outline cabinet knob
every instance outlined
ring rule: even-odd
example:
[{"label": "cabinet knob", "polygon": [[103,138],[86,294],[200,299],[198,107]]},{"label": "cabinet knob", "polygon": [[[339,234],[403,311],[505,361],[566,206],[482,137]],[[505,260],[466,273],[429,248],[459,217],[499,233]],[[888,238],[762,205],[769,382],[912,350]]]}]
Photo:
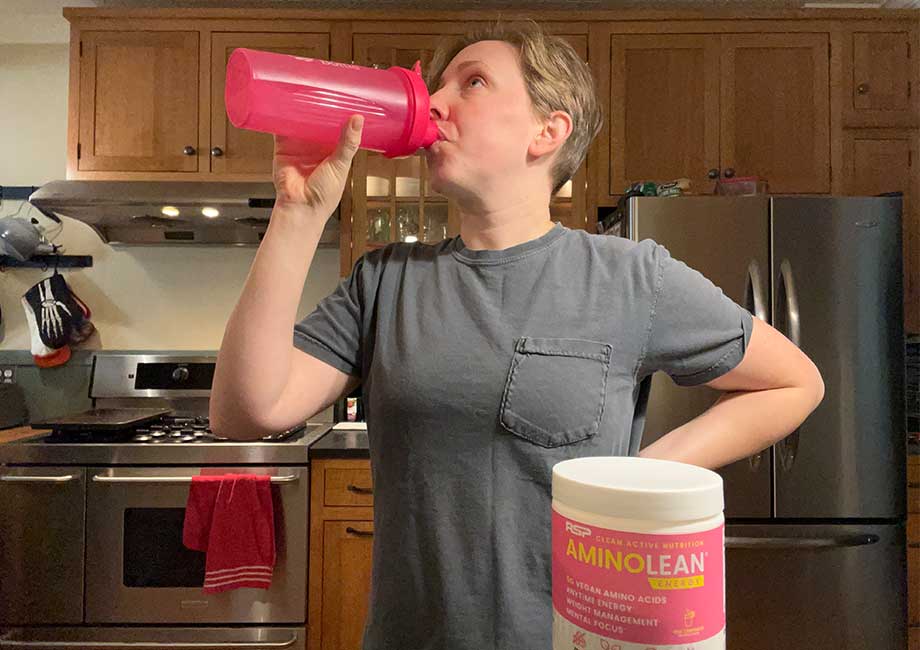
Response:
[{"label": "cabinet knob", "polygon": [[735,170],[732,168],[727,168],[724,172],[724,177],[727,178],[731,178],[735,176]]},{"label": "cabinet knob", "polygon": [[707,175],[709,179],[710,179],[714,180],[718,178],[720,173],[720,170],[716,168],[713,168],[709,170]]},{"label": "cabinet knob", "polygon": [[862,83],[857,86],[857,94],[864,95],[868,94],[869,92],[869,84],[865,83]]},{"label": "cabinet knob", "polygon": [[183,148],[183,154],[187,156],[192,156],[196,154],[196,148],[190,145],[188,145]]},{"label": "cabinet knob", "polygon": [[216,146],[210,150],[210,152],[211,156],[216,157],[220,157],[223,155],[223,151],[220,147]]}]

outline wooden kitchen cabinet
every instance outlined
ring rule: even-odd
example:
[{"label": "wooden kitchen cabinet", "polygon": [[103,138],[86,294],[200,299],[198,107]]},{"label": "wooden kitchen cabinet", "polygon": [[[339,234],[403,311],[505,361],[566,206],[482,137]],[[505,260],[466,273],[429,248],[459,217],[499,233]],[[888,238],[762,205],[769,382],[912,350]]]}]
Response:
[{"label": "wooden kitchen cabinet", "polygon": [[219,174],[259,174],[266,178],[270,177],[272,169],[273,135],[235,128],[230,122],[227,116],[224,99],[226,83],[226,65],[232,51],[240,47],[318,59],[329,59],[330,39],[327,33],[306,34],[300,33],[256,33],[232,32],[211,34],[211,85],[209,171]]},{"label": "wooden kitchen cabinet", "polygon": [[602,133],[597,161],[598,201],[608,205],[632,183],[643,180],[666,181],[681,177],[691,178],[694,193],[711,193],[715,178],[754,175],[767,178],[774,193],[825,193],[830,191],[829,80],[828,33],[740,34],[622,34],[601,32],[591,37],[600,46],[592,50],[592,64],[610,108],[609,135]]},{"label": "wooden kitchen cabinet", "polygon": [[844,130],[844,179],[846,194],[869,196],[890,192],[903,192],[902,233],[903,264],[904,272],[904,315],[905,331],[909,333],[920,333],[920,204],[920,181],[917,170],[920,159],[920,134],[915,130],[863,129],[865,130]]},{"label": "wooden kitchen cabinet", "polygon": [[226,61],[235,47],[247,47],[317,58],[330,58],[333,49],[330,23],[315,21],[287,21],[282,25],[268,21],[164,19],[88,19],[75,21],[72,28],[67,179],[88,180],[270,181],[273,136],[234,128],[227,118],[224,101]]},{"label": "wooden kitchen cabinet", "polygon": [[[459,222],[456,206],[430,188],[424,154],[391,159],[378,153],[362,150],[357,153],[353,163],[352,186],[352,254],[348,262],[348,268],[369,249],[382,247],[391,242],[406,241],[436,242],[459,233]],[[432,34],[394,34],[360,33],[353,36],[353,50],[355,63],[382,69],[397,66],[411,68],[419,60],[423,71],[429,67],[433,54],[446,35]]]},{"label": "wooden kitchen cabinet", "polygon": [[308,650],[355,650],[361,646],[369,599],[372,563],[373,519],[371,470],[369,460],[351,459],[313,459],[311,465],[310,547],[307,626],[308,630]]},{"label": "wooden kitchen cabinet", "polygon": [[197,172],[199,168],[198,148],[199,142],[199,34],[195,31],[87,31],[80,34],[79,49],[79,138],[76,155],[76,168],[80,171],[135,172]]},{"label": "wooden kitchen cabinet", "polygon": [[821,194],[830,192],[829,81],[829,39],[827,34],[806,34],[730,34],[721,36],[722,63],[721,68],[720,119],[721,129],[720,144],[722,177],[757,175],[768,179],[770,192],[782,194]]},{"label": "wooden kitchen cabinet", "polygon": [[708,191],[715,179],[709,176],[710,169],[716,178],[720,164],[719,139],[719,40],[711,35],[668,34],[613,35],[610,46],[610,141],[608,182],[604,191],[608,197],[620,194],[632,183],[641,180],[665,181],[681,177],[690,178],[695,192]]},{"label": "wooden kitchen cabinet", "polygon": [[842,40],[844,64],[851,73],[845,76],[844,124],[849,127],[910,127],[920,125],[920,106],[916,94],[920,80],[920,62],[914,51],[918,41],[918,30],[903,24],[882,24],[861,25],[846,31]]}]

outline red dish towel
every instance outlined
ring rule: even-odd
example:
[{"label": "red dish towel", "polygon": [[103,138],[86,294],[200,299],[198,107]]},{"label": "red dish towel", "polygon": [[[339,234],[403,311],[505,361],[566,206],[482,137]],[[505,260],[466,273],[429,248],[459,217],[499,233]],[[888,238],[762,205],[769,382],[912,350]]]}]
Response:
[{"label": "red dish towel", "polygon": [[190,549],[206,552],[204,593],[215,593],[243,587],[270,588],[275,559],[274,516],[269,475],[254,475],[229,474],[194,476],[190,487],[183,528],[183,544]]}]

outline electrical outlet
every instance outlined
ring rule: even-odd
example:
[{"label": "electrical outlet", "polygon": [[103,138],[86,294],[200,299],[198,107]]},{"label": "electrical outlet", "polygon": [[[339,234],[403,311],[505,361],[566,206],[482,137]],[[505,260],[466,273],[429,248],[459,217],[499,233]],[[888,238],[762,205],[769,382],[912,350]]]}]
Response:
[{"label": "electrical outlet", "polygon": [[10,367],[0,366],[0,383],[12,384],[15,383],[15,367]]}]

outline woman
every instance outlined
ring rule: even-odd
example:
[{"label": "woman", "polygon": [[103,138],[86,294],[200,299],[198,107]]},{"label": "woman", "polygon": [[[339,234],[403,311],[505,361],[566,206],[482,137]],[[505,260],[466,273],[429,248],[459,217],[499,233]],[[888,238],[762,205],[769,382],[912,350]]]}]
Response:
[{"label": "woman", "polygon": [[[533,29],[496,29],[462,39],[433,62],[431,111],[442,137],[427,153],[432,188],[455,201],[461,213],[461,236],[436,244],[394,244],[362,256],[345,282],[297,325],[294,316],[321,231],[340,199],[362,126],[358,116],[343,130],[338,149],[314,169],[293,141],[278,139],[275,160],[276,206],[239,302],[230,319],[222,345],[211,400],[211,423],[222,435],[241,437],[289,428],[361,385],[366,403],[375,491],[374,577],[364,646],[366,650],[551,648],[550,511],[551,467],[558,461],[579,456],[636,454],[716,468],[765,448],[795,429],[823,398],[823,385],[816,367],[785,337],[725,297],[720,290],[651,241],[635,242],[568,229],[550,220],[549,198],[576,171],[601,121],[588,68],[567,44]],[[710,410],[639,451],[647,394],[642,385],[659,369],[685,385],[705,384],[725,392]]]}]

